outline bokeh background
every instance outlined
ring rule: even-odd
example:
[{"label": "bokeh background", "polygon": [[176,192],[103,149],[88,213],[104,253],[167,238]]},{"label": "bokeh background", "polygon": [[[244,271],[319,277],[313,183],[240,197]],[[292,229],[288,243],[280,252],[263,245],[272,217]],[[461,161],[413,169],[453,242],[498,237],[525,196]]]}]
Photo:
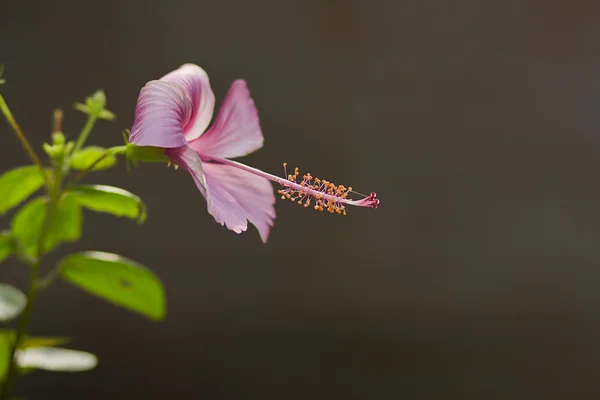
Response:
[{"label": "bokeh background", "polygon": [[[279,174],[283,162],[364,192],[376,191],[383,204],[378,210],[352,209],[346,218],[322,215],[279,200],[276,223],[266,246],[253,228],[240,237],[215,223],[187,173],[150,164],[126,174],[124,166],[95,175],[94,182],[121,186],[140,195],[149,205],[149,219],[143,227],[111,217],[86,214],[85,238],[78,246],[65,246],[45,267],[72,249],[95,249],[123,254],[150,266],[164,281],[168,294],[168,317],[164,323],[154,323],[86,295],[61,281],[45,293],[36,307],[32,333],[73,337],[72,347],[97,353],[101,362],[95,371],[71,375],[38,372],[19,382],[19,392],[28,399],[504,399],[580,399],[600,396],[600,190],[597,183],[600,166],[600,2],[588,0],[418,1],[392,0],[217,1],[191,0],[18,1],[0,0],[0,56],[8,83],[1,88],[19,122],[36,146],[48,139],[52,107],[66,108],[65,131],[75,137],[85,119],[70,106],[102,87],[118,121],[98,123],[92,141],[107,146],[121,144],[121,129],[130,127],[139,88],[186,62],[197,63],[208,71],[219,104],[233,79],[245,78],[257,103],[266,140],[264,148],[243,160],[251,165]],[[0,171],[28,161],[4,120],[0,125]],[[0,268],[0,279],[20,283],[26,278],[23,269],[12,262]]]}]

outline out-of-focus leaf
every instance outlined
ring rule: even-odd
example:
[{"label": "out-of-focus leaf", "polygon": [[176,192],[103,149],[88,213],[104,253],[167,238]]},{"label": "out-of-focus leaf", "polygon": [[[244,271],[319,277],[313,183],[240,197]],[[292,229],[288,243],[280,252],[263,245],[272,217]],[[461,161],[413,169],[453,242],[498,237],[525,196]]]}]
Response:
[{"label": "out-of-focus leaf", "polygon": [[109,121],[113,121],[115,118],[115,114],[112,112],[108,110],[104,109],[105,110],[101,110],[98,115],[98,118],[103,119]]},{"label": "out-of-focus leaf", "polygon": [[27,302],[26,296],[18,289],[8,284],[0,283],[0,321],[10,321],[19,315],[23,310]]},{"label": "out-of-focus leaf", "polygon": [[0,215],[4,215],[8,211],[21,203],[43,186],[44,182],[44,177],[39,167],[34,164],[29,166],[24,166],[13,169],[0,175]]},{"label": "out-of-focus leaf", "polygon": [[74,106],[75,109],[84,113],[89,114],[90,112],[88,105],[80,103],[75,103]]},{"label": "out-of-focus leaf", "polygon": [[71,339],[64,337],[44,337],[38,336],[34,337],[28,336],[23,339],[19,348],[24,349],[38,347],[52,347],[64,345],[68,343]]},{"label": "out-of-focus leaf", "polygon": [[106,212],[121,217],[126,217],[137,220],[140,224],[146,220],[146,206],[139,197],[134,194],[122,189],[114,187],[101,185],[79,185],[70,190],[71,195],[77,200],[78,204],[97,212]]},{"label": "out-of-focus leaf", "polygon": [[91,99],[91,103],[93,107],[94,110],[98,112],[105,108],[106,102],[106,96],[103,90],[99,89],[92,95]]},{"label": "out-of-focus leaf", "polygon": [[61,261],[59,267],[63,278],[69,282],[88,292],[119,306],[134,311],[154,320],[160,320],[164,318],[166,312],[165,295],[162,283],[155,274],[145,267],[131,260],[115,254],[99,252],[83,252],[69,255]]},{"label": "out-of-focus leaf", "polygon": [[11,233],[8,231],[0,232],[0,263],[13,253],[14,249],[14,242]]},{"label": "out-of-focus leaf", "polygon": [[14,332],[7,330],[0,330],[0,381],[3,381],[8,371],[10,355],[12,339],[14,336]]},{"label": "out-of-focus leaf", "polygon": [[108,169],[116,164],[117,160],[115,156],[111,154],[106,154],[107,150],[106,148],[95,146],[89,146],[72,155],[71,160],[71,165],[74,170],[86,170],[99,159],[103,157],[94,167],[92,170],[96,171]]},{"label": "out-of-focus leaf", "polygon": [[[82,216],[81,208],[74,197],[67,195],[60,200],[56,208],[56,210],[49,223],[44,237],[43,250],[43,254],[51,251],[64,242],[75,242],[81,238]],[[48,200],[45,198],[36,198],[28,203],[17,212],[12,221],[12,230],[14,237],[18,239],[28,254],[36,257],[38,249],[40,237],[45,221],[47,213]]]},{"label": "out-of-focus leaf", "polygon": [[19,367],[24,369],[31,368],[53,371],[68,372],[76,372],[89,370],[94,368],[97,364],[97,360],[96,356],[90,353],[86,352],[62,348],[52,347],[35,347],[17,351],[16,361]]}]

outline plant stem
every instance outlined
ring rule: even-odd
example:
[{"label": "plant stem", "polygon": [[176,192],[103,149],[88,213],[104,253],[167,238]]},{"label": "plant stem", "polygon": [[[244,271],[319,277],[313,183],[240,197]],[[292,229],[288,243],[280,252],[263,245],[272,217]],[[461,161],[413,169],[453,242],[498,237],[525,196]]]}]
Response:
[{"label": "plant stem", "polygon": [[71,154],[76,154],[82,148],[91,132],[97,119],[97,116],[93,114],[88,114],[88,118],[85,125],[80,134],[78,138],[74,148]]},{"label": "plant stem", "polygon": [[47,174],[39,158],[35,152],[18,124],[14,118],[7,104],[2,96],[0,94],[0,109],[9,123],[13,129],[18,139],[27,153],[29,157],[33,162],[39,166],[44,177],[47,188],[49,185],[49,179]]},{"label": "plant stem", "polygon": [[50,286],[58,276],[62,269],[59,264],[51,270],[43,277],[41,277],[38,281],[38,290],[42,290]]},{"label": "plant stem", "polygon": [[9,359],[9,366],[5,382],[2,386],[0,393],[0,400],[7,400],[13,388],[15,379],[17,375],[18,364],[15,356],[27,331],[34,303],[36,299],[38,292],[41,287],[39,278],[40,274],[42,256],[44,251],[44,246],[45,238],[63,192],[61,187],[63,178],[62,171],[63,164],[59,162],[56,166],[56,178],[52,187],[47,190],[50,197],[47,207],[46,215],[43,223],[38,241],[38,246],[35,261],[30,266],[30,270],[29,283],[27,293],[27,303],[19,321],[15,339],[12,344]]},{"label": "plant stem", "polygon": [[53,196],[49,201],[45,220],[40,233],[38,249],[38,254],[35,261],[30,267],[29,283],[27,293],[27,303],[19,321],[16,336],[11,348],[9,359],[9,367],[5,381],[0,392],[0,400],[7,400],[12,390],[17,373],[17,362],[15,359],[16,352],[20,346],[22,341],[25,336],[31,316],[31,312],[40,286],[38,281],[39,279],[41,263],[41,257],[43,250],[44,241],[47,231],[56,208],[58,198]]},{"label": "plant stem", "polygon": [[27,301],[26,306],[19,321],[16,335],[14,343],[12,345],[9,357],[9,367],[6,378],[0,393],[0,400],[7,400],[13,388],[15,380],[18,365],[15,359],[16,352],[20,345],[25,335],[31,315],[31,311],[38,291],[38,286],[37,281],[40,269],[40,261],[37,261],[35,264],[31,265],[31,271],[29,281],[29,285],[27,293]]},{"label": "plant stem", "polygon": [[65,185],[65,189],[69,189],[71,186],[84,177],[90,172],[102,161],[107,157],[111,155],[125,154],[126,146],[116,146],[108,149],[91,164],[85,169],[81,171],[76,175],[71,178]]}]

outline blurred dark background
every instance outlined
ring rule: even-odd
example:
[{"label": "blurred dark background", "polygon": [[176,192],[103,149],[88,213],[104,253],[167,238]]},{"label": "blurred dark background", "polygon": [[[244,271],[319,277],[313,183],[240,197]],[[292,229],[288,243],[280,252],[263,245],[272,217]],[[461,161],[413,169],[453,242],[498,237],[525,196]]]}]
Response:
[{"label": "blurred dark background", "polygon": [[[364,192],[376,191],[383,204],[378,210],[352,209],[346,218],[322,215],[279,200],[276,223],[266,246],[253,228],[240,237],[215,223],[187,173],[149,164],[126,174],[124,166],[90,177],[94,182],[121,186],[142,196],[149,206],[149,219],[143,227],[111,217],[86,214],[85,238],[79,245],[63,247],[45,266],[72,249],[95,249],[123,254],[150,266],[164,281],[169,296],[166,322],[157,324],[88,296],[61,281],[44,294],[36,308],[31,333],[73,336],[72,347],[97,353],[101,362],[96,370],[82,374],[35,373],[19,382],[19,392],[28,399],[526,399],[598,398],[600,391],[600,189],[597,184],[600,167],[600,2],[590,0],[416,1],[303,0],[207,1],[0,1],[0,56],[8,83],[1,88],[20,124],[37,146],[48,138],[52,107],[65,108],[65,130],[74,138],[85,121],[70,105],[102,87],[118,121],[98,124],[91,141],[106,146],[122,144],[121,129],[130,127],[139,88],[186,62],[197,63],[208,71],[219,104],[233,79],[246,78],[257,104],[266,141],[264,148],[243,160],[249,164],[279,174],[283,162]],[[29,162],[4,120],[0,124],[0,171]],[[2,266],[0,279],[23,283],[26,272],[13,262]]]}]

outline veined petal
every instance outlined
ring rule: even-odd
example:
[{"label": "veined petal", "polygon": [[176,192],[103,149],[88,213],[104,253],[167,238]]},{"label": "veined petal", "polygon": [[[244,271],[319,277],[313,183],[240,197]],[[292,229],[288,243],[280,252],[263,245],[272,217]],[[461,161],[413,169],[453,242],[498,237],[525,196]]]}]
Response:
[{"label": "veined petal", "polygon": [[165,153],[175,164],[189,172],[199,190],[206,199],[207,196],[207,185],[203,171],[203,164],[199,156],[189,147],[186,145],[178,148],[167,149]]},{"label": "veined petal", "polygon": [[193,111],[190,119],[184,127],[185,135],[188,141],[198,138],[206,129],[211,121],[214,110],[215,97],[212,91],[207,73],[200,67],[194,64],[184,64],[179,68],[167,74],[160,79],[162,81],[174,83],[180,86],[191,101],[193,107]]},{"label": "veined petal", "polygon": [[275,215],[274,205],[275,201],[274,191],[269,180],[232,166],[212,163],[204,163],[203,167],[208,191],[208,211],[214,217],[216,221],[239,234],[247,229],[247,220],[251,222],[257,229],[263,242],[267,241]]},{"label": "veined petal", "polygon": [[200,154],[211,155],[227,158],[244,156],[262,147],[264,139],[260,127],[258,113],[245,81],[237,79],[230,88],[217,117],[214,123],[205,134],[190,143],[191,147]]},{"label": "veined petal", "polygon": [[192,115],[192,104],[180,86],[172,83],[154,80],[147,83],[141,90],[137,102],[134,121],[130,136],[129,141],[139,146],[151,146],[165,148],[176,148],[187,144],[183,128]]}]

